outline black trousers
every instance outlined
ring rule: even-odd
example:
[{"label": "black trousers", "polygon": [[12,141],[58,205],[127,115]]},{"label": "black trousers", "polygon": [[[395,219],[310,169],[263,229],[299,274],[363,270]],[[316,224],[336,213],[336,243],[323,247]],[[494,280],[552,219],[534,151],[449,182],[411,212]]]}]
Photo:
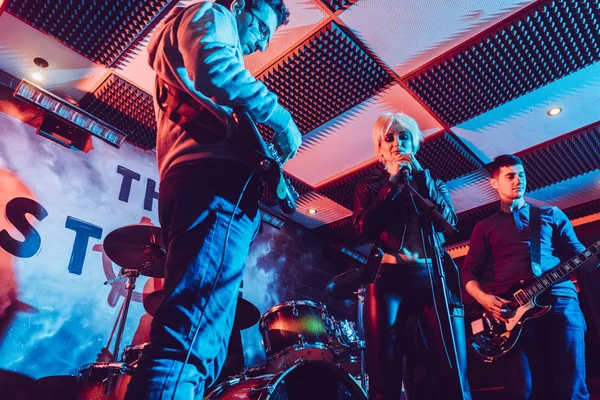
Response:
[{"label": "black trousers", "polygon": [[[452,307],[451,312],[453,324],[454,338],[450,336],[449,329],[444,329],[445,344],[442,340],[442,334],[434,305],[430,280],[426,265],[403,265],[383,264],[374,283],[367,285],[363,315],[367,353],[367,371],[369,375],[369,399],[400,400],[403,380],[406,392],[410,400],[459,399],[470,399],[466,377],[466,348],[464,324],[461,307]],[[452,338],[456,344],[460,368],[451,368],[445,347],[454,366],[455,361],[452,343]],[[444,321],[447,311],[442,309],[438,317]],[[465,393],[461,392],[459,376],[463,379]]]}]

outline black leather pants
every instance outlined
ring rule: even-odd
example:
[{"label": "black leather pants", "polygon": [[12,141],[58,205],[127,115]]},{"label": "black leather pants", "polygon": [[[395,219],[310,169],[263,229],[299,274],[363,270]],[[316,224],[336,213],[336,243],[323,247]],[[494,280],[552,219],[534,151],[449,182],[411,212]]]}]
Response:
[{"label": "black leather pants", "polygon": [[[445,348],[446,345],[453,365],[456,361],[448,328],[443,334],[447,339],[443,342],[437,313],[434,306],[430,281],[426,266],[420,265],[402,265],[382,264],[375,282],[366,286],[364,310],[364,327],[367,346],[367,371],[369,375],[369,399],[400,400],[403,379],[409,400],[460,399],[470,399],[466,377],[466,346],[462,313],[462,308],[453,309],[453,327],[461,374],[455,368],[451,368]],[[443,320],[447,318],[447,311],[441,309],[439,318]],[[459,383],[459,375],[463,384],[463,391]]]}]

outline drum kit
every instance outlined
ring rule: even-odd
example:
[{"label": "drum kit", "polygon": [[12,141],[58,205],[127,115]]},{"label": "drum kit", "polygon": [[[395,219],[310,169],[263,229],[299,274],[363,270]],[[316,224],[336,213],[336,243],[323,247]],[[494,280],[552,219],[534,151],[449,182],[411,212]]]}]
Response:
[{"label": "drum kit", "polygon": [[[310,397],[328,399],[366,399],[368,380],[364,366],[365,343],[360,338],[362,334],[362,304],[364,290],[361,285],[362,269],[356,269],[337,276],[326,286],[327,293],[334,299],[358,299],[358,324],[348,320],[338,320],[328,314],[325,304],[306,300],[289,301],[272,307],[261,316],[259,310],[247,300],[239,297],[233,329],[238,331],[253,326],[258,322],[265,349],[267,364],[249,367],[225,378],[216,386],[210,388],[205,400],[232,399],[306,399]],[[102,399],[111,400],[123,399],[130,379],[135,373],[139,361],[147,343],[126,346],[121,356],[119,352],[130,303],[137,279],[141,275],[158,278],[163,278],[166,250],[161,241],[160,228],[149,225],[130,225],[116,230],[108,234],[104,241],[104,250],[109,259],[121,267],[121,275],[104,283],[109,284],[121,279],[128,279],[126,286],[127,292],[115,341],[112,362],[97,362],[84,365],[79,370],[79,383],[78,400]],[[145,310],[153,316],[163,300],[163,290],[158,290],[145,296],[143,302]]]}]

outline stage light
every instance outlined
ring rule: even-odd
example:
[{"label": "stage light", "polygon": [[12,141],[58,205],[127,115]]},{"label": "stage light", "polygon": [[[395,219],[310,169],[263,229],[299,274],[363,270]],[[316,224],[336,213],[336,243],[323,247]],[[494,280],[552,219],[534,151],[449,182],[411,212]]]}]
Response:
[{"label": "stage light", "polygon": [[319,212],[317,211],[319,210],[315,209],[312,208],[308,210],[308,213],[311,214],[316,214]]},{"label": "stage light", "polygon": [[550,109],[549,109],[547,113],[550,116],[556,116],[562,112],[562,108],[558,107],[554,107]]},{"label": "stage light", "polygon": [[[14,96],[29,102],[60,118],[59,119],[88,132],[102,139],[115,147],[119,148],[126,138],[126,134],[111,126],[89,113],[30,82],[26,80],[22,80],[14,92]],[[60,143],[69,147],[69,142],[62,140]]]}]

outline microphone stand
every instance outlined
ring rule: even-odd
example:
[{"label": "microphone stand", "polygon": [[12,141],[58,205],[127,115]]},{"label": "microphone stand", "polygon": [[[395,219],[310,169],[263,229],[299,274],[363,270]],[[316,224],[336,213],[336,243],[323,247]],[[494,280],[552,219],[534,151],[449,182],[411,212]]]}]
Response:
[{"label": "microphone stand", "polygon": [[[450,337],[451,350],[449,353],[445,335],[441,331],[441,337],[447,356],[450,368],[454,370],[458,382],[460,393],[460,399],[465,400],[470,400],[470,396],[465,397],[465,385],[459,364],[458,351],[454,338],[455,338],[448,298],[446,277],[442,263],[441,256],[441,247],[437,242],[435,232],[435,223],[442,227],[444,231],[451,233],[455,233],[459,231],[447,221],[437,209],[435,204],[429,199],[425,198],[414,188],[410,184],[410,171],[407,169],[402,169],[403,179],[404,184],[414,202],[415,210],[420,217],[427,221],[427,232],[430,246],[433,250],[431,259],[434,265],[435,271],[439,277],[439,285],[438,296],[436,295],[434,287],[432,287],[432,296],[436,297],[441,297],[441,304],[438,305],[436,312],[440,315],[441,308],[443,310],[444,322]],[[421,207],[422,211],[419,211],[417,204]],[[423,245],[425,248],[425,241]]]}]

